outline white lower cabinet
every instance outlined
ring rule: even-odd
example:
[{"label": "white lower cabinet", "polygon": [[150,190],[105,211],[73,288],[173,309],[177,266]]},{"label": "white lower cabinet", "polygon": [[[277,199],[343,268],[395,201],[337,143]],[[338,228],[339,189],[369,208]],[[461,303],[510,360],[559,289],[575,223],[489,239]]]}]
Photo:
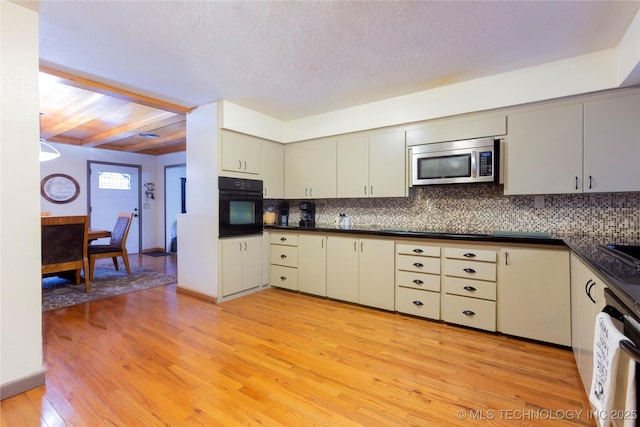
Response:
[{"label": "white lower cabinet", "polygon": [[571,312],[569,252],[563,247],[557,249],[547,248],[511,248],[501,248],[500,254],[499,273],[499,315],[500,321],[499,330],[503,333],[566,346],[571,346]]},{"label": "white lower cabinet", "polygon": [[396,269],[395,273],[396,311],[417,316],[439,320],[440,318],[440,248],[435,246],[428,246],[414,241],[397,241],[396,246]]},{"label": "white lower cabinet", "polygon": [[320,296],[327,296],[327,271],[326,267],[327,263],[326,236],[313,234],[299,234],[298,239],[298,290],[302,292],[308,293]]},{"label": "white lower cabinet", "polygon": [[490,331],[496,331],[496,262],[497,256],[495,250],[472,248],[444,248],[443,253],[443,282],[444,286],[442,298],[442,319],[447,322]]},{"label": "white lower cabinet", "polygon": [[270,232],[270,270],[269,283],[271,286],[283,288],[291,290],[298,290],[298,235],[292,233]]},{"label": "white lower cabinet", "polygon": [[352,237],[330,236],[327,239],[327,296],[336,299],[365,305],[388,310],[394,310],[394,242],[390,240],[374,239],[360,239]]},{"label": "white lower cabinet", "polygon": [[262,285],[262,251],[263,245],[261,236],[248,237],[223,239],[222,238],[221,243],[222,296],[227,296]]},{"label": "white lower cabinet", "polygon": [[600,278],[574,254],[571,254],[570,260],[571,280],[571,344],[578,369],[586,392],[589,393],[593,374],[593,339],[595,331],[595,319],[597,315],[605,306],[604,291],[606,287]]}]

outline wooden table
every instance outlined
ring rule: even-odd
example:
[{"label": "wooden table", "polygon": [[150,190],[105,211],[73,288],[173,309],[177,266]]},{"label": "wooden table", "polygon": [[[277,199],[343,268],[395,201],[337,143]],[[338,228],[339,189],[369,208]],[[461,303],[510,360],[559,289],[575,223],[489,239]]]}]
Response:
[{"label": "wooden table", "polygon": [[89,229],[88,234],[88,240],[91,241],[96,240],[102,238],[106,238],[111,237],[111,231],[105,230]]}]

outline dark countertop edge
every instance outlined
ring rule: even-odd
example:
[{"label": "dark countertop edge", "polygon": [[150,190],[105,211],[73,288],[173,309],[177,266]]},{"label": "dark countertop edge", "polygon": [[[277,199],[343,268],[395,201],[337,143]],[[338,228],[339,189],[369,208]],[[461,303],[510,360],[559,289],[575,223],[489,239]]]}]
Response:
[{"label": "dark countertop edge", "polygon": [[[380,236],[402,238],[448,240],[475,242],[491,242],[512,244],[516,243],[521,244],[565,246],[574,253],[590,268],[605,279],[607,287],[629,307],[633,309],[640,318],[640,301],[624,290],[637,285],[630,284],[613,275],[590,255],[594,253],[596,244],[604,244],[600,239],[588,244],[577,242],[585,236],[576,237],[571,235],[547,237],[496,235],[481,233],[429,232],[394,231],[375,229],[343,229],[332,227],[305,227],[270,225],[264,225],[265,231],[274,230],[297,232],[306,232],[329,233]],[[586,239],[598,239],[588,237]]]},{"label": "dark countertop edge", "polygon": [[430,232],[390,231],[375,229],[346,229],[326,227],[302,227],[270,225],[264,225],[266,231],[272,230],[308,232],[350,234],[379,236],[403,238],[408,238],[450,240],[486,242],[521,243],[566,246],[563,239],[553,237],[549,238],[542,237],[497,235],[478,233]]}]

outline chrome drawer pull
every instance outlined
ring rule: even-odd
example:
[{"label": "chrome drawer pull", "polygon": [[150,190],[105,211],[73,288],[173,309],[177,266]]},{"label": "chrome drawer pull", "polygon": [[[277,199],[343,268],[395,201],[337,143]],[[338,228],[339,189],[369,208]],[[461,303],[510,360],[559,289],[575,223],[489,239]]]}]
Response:
[{"label": "chrome drawer pull", "polygon": [[464,257],[471,258],[475,258],[476,256],[476,254],[472,253],[467,253],[463,254]]},{"label": "chrome drawer pull", "polygon": [[279,256],[282,258],[280,259],[285,259],[287,256],[283,254],[284,255]]},{"label": "chrome drawer pull", "polygon": [[462,313],[468,316],[472,316],[476,313],[470,310],[464,310]]},{"label": "chrome drawer pull", "polygon": [[414,282],[412,283],[419,285],[423,284],[424,282],[422,280],[416,279],[412,281]]},{"label": "chrome drawer pull", "polygon": [[417,263],[413,263],[414,266],[418,268],[422,268],[424,265],[421,263],[415,262]]},{"label": "chrome drawer pull", "polygon": [[280,279],[280,280],[285,281],[287,278],[285,276],[281,276]]},{"label": "chrome drawer pull", "polygon": [[420,254],[424,252],[422,249],[417,248],[412,250],[414,251],[412,252]]},{"label": "chrome drawer pull", "polygon": [[424,305],[421,301],[415,300],[417,301],[413,301],[413,304],[417,306],[422,306]]},{"label": "chrome drawer pull", "polygon": [[464,286],[463,289],[471,292],[476,291],[476,288],[472,286]]},{"label": "chrome drawer pull", "polygon": [[463,271],[464,271],[471,274],[473,273],[477,273],[476,272],[474,269],[470,268],[464,268]]}]

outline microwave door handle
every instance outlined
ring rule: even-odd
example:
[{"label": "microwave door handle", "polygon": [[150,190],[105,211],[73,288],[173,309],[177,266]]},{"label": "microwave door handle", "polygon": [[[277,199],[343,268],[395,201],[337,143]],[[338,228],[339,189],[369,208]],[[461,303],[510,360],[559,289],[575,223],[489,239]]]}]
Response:
[{"label": "microwave door handle", "polygon": [[477,179],[477,153],[474,149],[471,153],[471,178],[475,179],[476,177]]}]

